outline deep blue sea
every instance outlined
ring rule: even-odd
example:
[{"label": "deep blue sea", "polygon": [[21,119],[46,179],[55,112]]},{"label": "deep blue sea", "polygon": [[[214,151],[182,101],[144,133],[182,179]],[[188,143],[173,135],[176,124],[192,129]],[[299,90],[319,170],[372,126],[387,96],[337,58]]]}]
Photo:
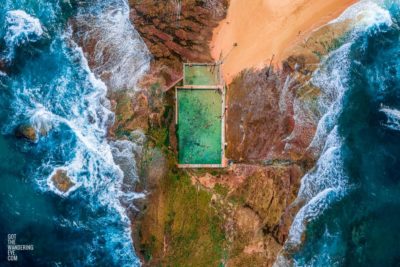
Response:
[{"label": "deep blue sea", "polygon": [[[96,32],[100,48],[111,45],[129,59],[122,61],[111,57],[101,65],[116,73],[115,79],[109,83],[119,87],[133,86],[137,78],[146,68],[148,56],[129,21],[129,10],[126,1],[2,0],[0,4],[0,61],[3,67],[0,76],[0,266],[136,266],[140,264],[132,245],[129,217],[127,203],[142,195],[123,190],[137,178],[133,153],[138,145],[127,141],[107,142],[107,128],[114,120],[106,94],[108,87],[91,72],[82,50],[73,40],[70,22],[95,18],[91,23]],[[60,192],[53,185],[50,178],[58,170],[64,170],[76,185],[67,193]],[[33,245],[34,251],[16,251],[17,262],[8,261],[8,238],[12,234],[17,245]],[[24,124],[33,126],[39,138],[34,142],[14,137],[16,128]],[[115,65],[114,62],[129,65],[134,70]],[[121,82],[126,75],[128,84]],[[134,64],[132,58],[141,60]],[[139,44],[143,51],[136,49]]]},{"label": "deep blue sea", "polygon": [[298,200],[305,201],[306,205],[297,214],[285,247],[293,266],[400,266],[400,95],[400,1],[362,1],[344,13],[341,19],[358,18],[350,34],[343,38],[339,47],[327,56],[311,81],[332,99],[325,108],[327,112],[319,123],[316,141],[324,140],[322,152],[315,169],[303,177]]}]

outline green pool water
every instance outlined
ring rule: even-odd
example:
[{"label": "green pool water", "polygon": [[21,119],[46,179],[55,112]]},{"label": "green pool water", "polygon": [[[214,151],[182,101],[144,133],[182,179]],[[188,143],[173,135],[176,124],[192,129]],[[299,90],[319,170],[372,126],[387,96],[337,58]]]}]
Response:
[{"label": "green pool water", "polygon": [[221,164],[222,158],[222,134],[221,120],[222,116],[222,96],[217,90],[209,89],[178,89],[177,93],[178,109],[178,127],[177,131],[179,151],[178,156],[179,164]]},{"label": "green pool water", "polygon": [[184,66],[185,76],[185,84],[188,85],[219,85],[220,81],[219,66],[211,65],[196,65],[192,64],[194,65],[186,65]]}]

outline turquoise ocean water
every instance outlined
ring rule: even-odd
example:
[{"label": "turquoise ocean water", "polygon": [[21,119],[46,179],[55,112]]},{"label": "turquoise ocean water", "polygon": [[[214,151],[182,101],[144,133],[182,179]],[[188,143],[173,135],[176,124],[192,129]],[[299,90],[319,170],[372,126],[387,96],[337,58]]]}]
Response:
[{"label": "turquoise ocean water", "polygon": [[[129,10],[125,1],[56,1],[5,0],[0,2],[0,60],[3,67],[0,75],[0,266],[138,266],[139,261],[135,254],[131,240],[130,223],[128,216],[132,199],[143,196],[126,190],[137,178],[132,153],[136,148],[136,144],[125,141],[108,142],[106,138],[107,128],[113,121],[114,115],[110,110],[110,104],[106,97],[107,88],[90,70],[82,50],[73,40],[70,24],[71,20],[97,18],[92,24],[96,28],[99,47],[107,41],[128,45],[117,49],[129,58],[141,59],[140,68],[131,70],[125,68],[124,73],[130,77],[131,87],[134,82],[133,78],[146,68],[147,53],[135,48],[134,44],[140,43],[129,21]],[[76,184],[68,193],[59,192],[52,185],[50,177],[58,169],[65,170]],[[34,245],[34,251],[16,251],[18,259],[15,263],[7,260],[8,234],[16,234],[16,244]],[[37,134],[44,132],[35,143],[14,137],[15,129],[22,124],[33,125]],[[102,66],[118,69],[112,61],[103,62]],[[122,87],[117,75],[111,84]],[[131,67],[135,67],[132,62],[128,62]],[[116,40],[122,36],[124,41]],[[101,36],[105,32],[110,35]]]},{"label": "turquoise ocean water", "polygon": [[298,200],[305,201],[306,205],[297,213],[284,249],[293,266],[400,266],[400,124],[400,1],[362,1],[346,11],[342,19],[359,17],[351,33],[342,40],[340,46],[326,58],[313,78],[313,83],[319,86],[327,95],[335,100],[326,109],[326,114],[320,122],[314,141],[327,140],[322,143],[323,150],[315,169],[303,178]]}]

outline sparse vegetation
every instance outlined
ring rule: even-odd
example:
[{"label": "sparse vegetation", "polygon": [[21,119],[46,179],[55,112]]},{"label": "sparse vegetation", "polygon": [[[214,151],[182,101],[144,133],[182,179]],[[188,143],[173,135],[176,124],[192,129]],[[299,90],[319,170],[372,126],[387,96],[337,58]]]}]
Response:
[{"label": "sparse vegetation", "polygon": [[[193,184],[188,172],[176,167],[176,155],[170,149],[168,124],[174,119],[164,114],[164,119],[170,118],[164,122],[162,127],[150,127],[147,133],[148,141],[146,150],[157,149],[163,153],[167,163],[167,171],[163,177],[158,183],[148,199],[148,204],[138,230],[140,234],[140,253],[149,266],[221,266],[224,257],[225,237],[222,220],[217,211],[211,204],[211,193]],[[151,166],[151,161],[155,159],[150,156],[143,161],[144,165]],[[169,108],[164,111],[169,113]]]}]

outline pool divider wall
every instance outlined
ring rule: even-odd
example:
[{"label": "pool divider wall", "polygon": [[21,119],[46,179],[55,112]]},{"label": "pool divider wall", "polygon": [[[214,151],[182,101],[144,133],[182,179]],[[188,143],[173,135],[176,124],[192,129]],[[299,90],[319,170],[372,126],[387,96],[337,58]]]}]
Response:
[{"label": "pool divider wall", "polygon": [[[225,98],[226,96],[225,87],[221,85],[222,86],[175,86],[175,123],[178,129],[179,125],[178,123],[179,117],[179,110],[178,91],[181,90],[218,90],[221,95],[222,102],[221,105],[221,145],[221,163],[219,164],[178,164],[178,168],[223,168],[227,166],[227,161],[225,157],[225,121],[226,111],[225,113],[226,102]],[[179,140],[178,131],[177,129],[177,136]],[[178,143],[178,154],[179,152],[179,142]]]},{"label": "pool divider wall", "polygon": [[[226,96],[225,85],[223,81],[220,69],[220,64],[216,63],[212,64],[204,63],[185,63],[183,67],[183,86],[175,86],[175,122],[178,128],[179,105],[178,96],[178,90],[218,90],[221,95],[222,100],[221,107],[221,164],[178,164],[178,168],[223,168],[227,166],[227,161],[225,157],[225,127],[226,105]],[[187,85],[185,77],[186,77],[186,66],[214,66],[216,71],[218,71],[218,75],[219,85]],[[177,137],[179,141],[178,131],[177,132]],[[178,146],[178,155],[179,153],[179,144]],[[179,155],[178,160],[179,162]]]}]

